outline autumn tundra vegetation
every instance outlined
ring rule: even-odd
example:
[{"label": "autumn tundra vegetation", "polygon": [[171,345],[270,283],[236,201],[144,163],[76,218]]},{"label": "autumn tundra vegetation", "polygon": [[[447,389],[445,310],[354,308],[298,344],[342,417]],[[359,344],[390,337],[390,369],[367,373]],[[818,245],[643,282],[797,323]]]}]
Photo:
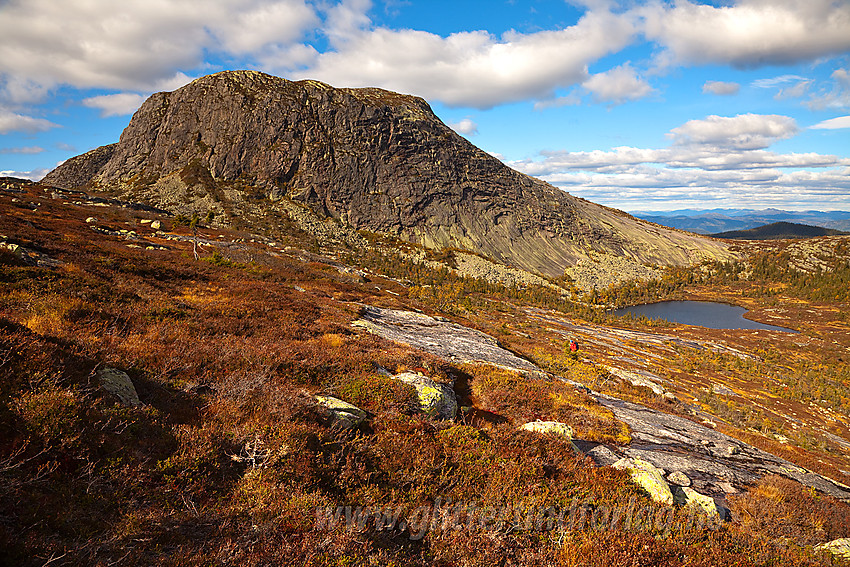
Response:
[{"label": "autumn tundra vegetation", "polygon": [[[0,373],[0,563],[12,565],[152,565],[832,565],[842,561],[815,546],[850,535],[850,505],[780,475],[769,475],[727,498],[728,518],[711,518],[693,509],[657,503],[622,470],[597,464],[576,445],[584,441],[629,445],[630,428],[576,384],[694,419],[690,405],[711,416],[717,429],[840,482],[850,483],[847,432],[848,399],[847,240],[838,240],[815,271],[795,271],[793,245],[741,255],[739,260],[668,270],[661,279],[586,292],[559,280],[563,294],[550,287],[509,287],[459,274],[451,268],[451,249],[420,263],[403,249],[386,245],[325,249],[296,227],[272,237],[210,226],[211,216],[178,217],[113,204],[102,207],[36,184],[8,183],[0,194]],[[738,333],[727,342],[748,357],[679,346],[673,353],[632,341],[668,383],[669,397],[617,378],[605,369],[615,355],[588,330],[600,327],[719,340],[716,331],[611,316],[610,306],[658,299],[723,297],[764,315],[778,308],[801,335]],[[453,362],[353,327],[366,305],[428,313],[483,331],[546,371],[537,377],[488,364]],[[405,371],[455,386],[460,406],[455,419],[434,419],[422,411],[415,386],[392,378]],[[316,402],[317,394],[346,401],[366,416],[353,427],[339,427],[330,408]],[[126,374],[138,396],[135,402],[105,388],[105,370]],[[567,423],[573,436],[541,435],[518,427],[533,420]],[[571,334],[561,334],[540,315],[564,317],[578,325]],[[816,350],[796,346],[801,338],[829,338]],[[567,345],[576,336],[582,347],[576,354]],[[150,230],[151,219],[161,220],[163,230]]]}]

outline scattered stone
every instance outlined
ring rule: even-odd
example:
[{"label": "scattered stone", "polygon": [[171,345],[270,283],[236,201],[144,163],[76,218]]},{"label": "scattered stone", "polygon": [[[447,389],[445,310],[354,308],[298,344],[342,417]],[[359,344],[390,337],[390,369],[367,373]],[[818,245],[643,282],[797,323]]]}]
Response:
[{"label": "scattered stone", "polygon": [[17,244],[11,243],[2,243],[2,247],[6,249],[16,257],[20,259],[24,259],[24,249]]},{"label": "scattered stone", "polygon": [[162,225],[160,221],[158,220],[153,220],[150,225],[151,229],[156,230],[160,230]]},{"label": "scattered stone", "polygon": [[526,423],[519,427],[523,430],[545,435],[550,434],[565,438],[570,441],[571,448],[577,453],[581,455],[581,451],[572,441],[574,430],[568,425],[564,423],[555,421],[545,421],[538,420]]},{"label": "scattered stone", "polygon": [[600,444],[587,451],[587,455],[591,457],[595,464],[599,466],[611,466],[620,459],[620,456],[615,453],[609,448],[602,444]]},{"label": "scattered stone", "polygon": [[519,427],[522,430],[544,434],[553,434],[561,436],[571,440],[573,436],[573,430],[569,425],[555,421],[543,421],[537,420],[535,421],[526,423]]},{"label": "scattered stone", "polygon": [[626,470],[630,472],[633,481],[644,489],[655,502],[671,505],[675,502],[670,487],[664,478],[661,471],[650,463],[638,458],[624,458],[614,463],[613,467],[622,470]]},{"label": "scattered stone", "polygon": [[736,455],[740,453],[740,448],[734,445],[731,445],[727,447],[727,454],[731,456],[732,455]]},{"label": "scattered stone", "polygon": [[668,475],[667,479],[670,483],[678,486],[687,487],[691,485],[691,480],[686,474],[681,471],[674,471]]},{"label": "scattered stone", "polygon": [[684,507],[692,507],[700,510],[704,512],[710,517],[719,519],[725,516],[724,511],[718,507],[715,501],[712,497],[704,495],[687,486],[674,486],[673,491],[674,499],[676,503]]},{"label": "scattered stone", "polygon": [[95,217],[88,217],[85,222],[89,224],[92,224],[98,221],[97,220]]},{"label": "scattered stone", "polygon": [[850,538],[840,538],[814,547],[815,550],[828,552],[841,559],[850,560]]},{"label": "scattered stone", "polygon": [[393,376],[393,378],[414,386],[417,392],[421,410],[432,419],[450,420],[456,418],[458,405],[454,390],[447,385],[441,384],[422,374],[410,372],[406,372]]},{"label": "scattered stone", "polygon": [[346,429],[356,427],[363,423],[367,417],[367,413],[363,410],[349,403],[334,397],[328,396],[316,396],[316,402],[331,411],[333,418],[333,425]]},{"label": "scattered stone", "polygon": [[124,372],[120,370],[108,367],[99,368],[96,374],[103,389],[119,398],[123,405],[137,407],[142,405],[135,388],[129,376]]},{"label": "scattered stone", "polygon": [[304,288],[297,285],[295,285],[294,288],[295,290],[304,293],[302,292],[306,292],[306,290]]},{"label": "scattered stone", "polygon": [[56,259],[19,245],[15,243],[8,243],[4,241],[0,241],[0,249],[6,249],[26,265],[47,268],[56,268],[65,265],[63,261]]},{"label": "scattered stone", "polygon": [[150,219],[141,219],[140,222],[142,224],[149,224],[153,221]]},{"label": "scattered stone", "polygon": [[737,395],[733,390],[723,385],[719,384],[712,384],[711,392],[717,395],[732,396]]}]

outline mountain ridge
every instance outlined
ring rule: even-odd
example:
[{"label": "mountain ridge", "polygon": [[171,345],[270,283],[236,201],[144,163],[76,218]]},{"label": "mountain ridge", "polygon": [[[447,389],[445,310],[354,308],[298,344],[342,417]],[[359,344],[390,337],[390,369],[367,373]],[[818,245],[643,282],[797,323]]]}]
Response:
[{"label": "mountain ridge", "polygon": [[781,221],[745,230],[727,231],[710,235],[715,238],[736,239],[766,240],[773,239],[790,239],[809,238],[825,236],[836,236],[849,234],[847,232],[815,226]]},{"label": "mountain ridge", "polygon": [[726,244],[646,223],[627,214],[576,198],[542,181],[516,171],[470,143],[439,120],[423,99],[374,88],[338,89],[314,80],[292,81],[253,71],[227,71],[201,78],[173,92],[153,94],[134,115],[117,144],[99,148],[65,162],[44,178],[43,182],[66,188],[89,187],[152,203],[178,213],[214,212],[223,224],[239,217],[257,223],[272,210],[292,216],[292,204],[306,207],[320,219],[331,219],[350,228],[387,234],[430,248],[455,247],[486,255],[494,260],[551,277],[560,277],[568,267],[595,256],[621,256],[636,264],[685,265],[708,259],[732,259]]}]

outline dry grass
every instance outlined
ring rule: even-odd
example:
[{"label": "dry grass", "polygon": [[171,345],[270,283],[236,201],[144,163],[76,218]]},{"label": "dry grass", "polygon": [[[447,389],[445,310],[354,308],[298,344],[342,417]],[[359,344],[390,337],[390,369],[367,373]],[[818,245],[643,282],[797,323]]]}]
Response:
[{"label": "dry grass", "polygon": [[614,417],[613,413],[600,405],[596,400],[569,384],[560,381],[525,377],[516,372],[488,365],[465,365],[464,370],[474,377],[471,386],[474,395],[484,409],[506,417],[517,426],[530,421],[538,420],[563,422],[573,427],[576,437],[584,440],[627,444],[630,440],[628,427]]}]

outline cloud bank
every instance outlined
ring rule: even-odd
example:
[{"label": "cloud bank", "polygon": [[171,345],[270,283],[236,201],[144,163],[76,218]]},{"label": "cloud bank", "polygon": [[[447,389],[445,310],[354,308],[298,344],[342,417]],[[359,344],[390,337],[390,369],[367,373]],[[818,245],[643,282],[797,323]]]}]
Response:
[{"label": "cloud bank", "polygon": [[815,201],[838,208],[845,207],[850,189],[850,158],[814,153],[776,153],[767,149],[773,142],[794,136],[800,130],[794,120],[786,116],[745,114],[731,117],[713,116],[688,122],[668,132],[671,145],[665,148],[616,147],[609,151],[574,152],[562,151],[540,152],[541,159],[510,162],[511,166],[587,198],[626,208],[635,203],[675,200],[679,209],[688,203],[699,208],[711,208],[710,201],[758,204],[763,206],[811,203]]}]

